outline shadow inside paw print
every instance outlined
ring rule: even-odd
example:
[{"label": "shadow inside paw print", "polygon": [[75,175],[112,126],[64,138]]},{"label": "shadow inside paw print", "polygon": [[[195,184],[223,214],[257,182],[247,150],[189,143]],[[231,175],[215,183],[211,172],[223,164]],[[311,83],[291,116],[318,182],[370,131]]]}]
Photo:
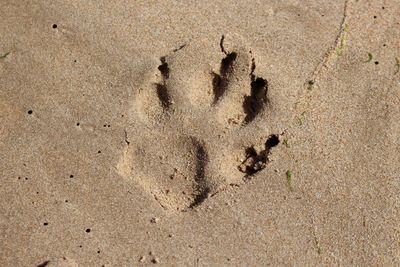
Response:
[{"label": "shadow inside paw print", "polygon": [[[250,51],[240,46],[233,47],[230,52],[224,46],[224,36],[220,43],[223,58],[213,64],[218,66],[215,72],[205,58],[198,59],[199,54],[210,55],[188,45],[168,56],[162,57],[152,80],[146,82],[138,89],[129,112],[131,125],[126,130],[127,145],[118,165],[119,173],[127,179],[135,181],[144,189],[151,194],[162,207],[168,210],[187,211],[197,206],[229,185],[238,185],[244,183],[257,173],[266,167],[271,149],[279,144],[279,134],[257,135],[255,128],[264,119],[268,104],[268,80],[255,75],[256,63]],[[218,53],[212,53],[215,59]]]}]

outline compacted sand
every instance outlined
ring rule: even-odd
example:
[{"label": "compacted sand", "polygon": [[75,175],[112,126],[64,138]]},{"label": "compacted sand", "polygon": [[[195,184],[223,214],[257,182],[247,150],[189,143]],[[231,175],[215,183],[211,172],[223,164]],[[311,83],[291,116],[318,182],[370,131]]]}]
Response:
[{"label": "compacted sand", "polygon": [[400,1],[336,1],[97,1],[1,0],[0,37],[0,266],[131,266],[156,264],[167,266],[368,266],[400,266]]}]

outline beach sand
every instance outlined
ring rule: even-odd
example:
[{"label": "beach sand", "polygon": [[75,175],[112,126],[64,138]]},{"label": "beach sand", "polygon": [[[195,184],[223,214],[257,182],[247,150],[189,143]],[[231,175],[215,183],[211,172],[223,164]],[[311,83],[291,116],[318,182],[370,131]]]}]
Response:
[{"label": "beach sand", "polygon": [[248,1],[49,1],[3,0],[1,4],[0,40],[0,266],[137,266],[142,265],[187,266],[399,266],[400,260],[400,1]]}]

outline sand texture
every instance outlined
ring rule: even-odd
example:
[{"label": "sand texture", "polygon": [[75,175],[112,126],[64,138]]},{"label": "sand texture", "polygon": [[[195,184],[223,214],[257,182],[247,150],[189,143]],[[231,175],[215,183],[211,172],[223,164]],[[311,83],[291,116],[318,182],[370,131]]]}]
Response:
[{"label": "sand texture", "polygon": [[400,1],[345,0],[341,1],[80,1],[51,1],[3,0],[1,5],[0,25],[0,266],[367,266],[400,266]]}]

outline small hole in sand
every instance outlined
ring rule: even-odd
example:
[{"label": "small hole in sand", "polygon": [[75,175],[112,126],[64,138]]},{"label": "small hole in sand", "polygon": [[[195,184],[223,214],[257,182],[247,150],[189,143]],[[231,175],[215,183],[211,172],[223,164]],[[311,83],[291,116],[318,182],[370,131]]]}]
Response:
[{"label": "small hole in sand", "polygon": [[52,27],[54,29],[58,28],[57,27],[57,24],[53,24]]},{"label": "small hole in sand", "polygon": [[29,111],[26,113],[31,114],[34,112],[32,110],[27,110]]},{"label": "small hole in sand", "polygon": [[380,63],[377,61],[375,61],[375,65],[378,65]]},{"label": "small hole in sand", "polygon": [[91,231],[91,229],[89,228],[85,230],[87,231],[85,232],[90,233]]},{"label": "small hole in sand", "polygon": [[48,224],[48,222],[46,222],[42,225],[47,226]]},{"label": "small hole in sand", "polygon": [[75,176],[71,174],[69,177],[72,178]]}]

